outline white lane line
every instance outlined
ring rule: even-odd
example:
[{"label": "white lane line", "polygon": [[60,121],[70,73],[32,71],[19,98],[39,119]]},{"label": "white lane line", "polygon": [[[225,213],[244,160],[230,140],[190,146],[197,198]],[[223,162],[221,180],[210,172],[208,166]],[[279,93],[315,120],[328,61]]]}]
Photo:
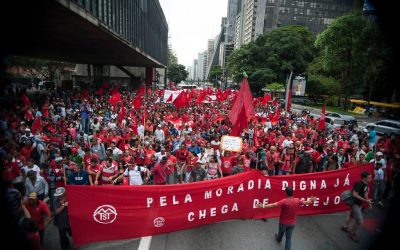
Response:
[{"label": "white lane line", "polygon": [[150,248],[150,247],[152,236],[148,236],[146,237],[142,237],[140,241],[140,243],[138,249],[139,250],[149,250]]}]

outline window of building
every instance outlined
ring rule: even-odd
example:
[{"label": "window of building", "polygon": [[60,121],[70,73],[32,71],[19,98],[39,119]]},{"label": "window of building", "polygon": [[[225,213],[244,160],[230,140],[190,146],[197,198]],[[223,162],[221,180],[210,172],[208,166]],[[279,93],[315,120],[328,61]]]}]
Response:
[{"label": "window of building", "polygon": [[268,3],[272,3],[271,4],[275,3],[275,0],[268,0]]},{"label": "window of building", "polygon": [[304,3],[305,5],[304,1],[297,1],[297,6],[302,7],[304,7]]},{"label": "window of building", "polygon": [[316,8],[316,4],[317,3],[313,2],[311,3],[310,4],[311,9],[312,8]]},{"label": "window of building", "polygon": [[310,9],[307,9],[306,11],[306,15],[310,15],[311,13]]}]

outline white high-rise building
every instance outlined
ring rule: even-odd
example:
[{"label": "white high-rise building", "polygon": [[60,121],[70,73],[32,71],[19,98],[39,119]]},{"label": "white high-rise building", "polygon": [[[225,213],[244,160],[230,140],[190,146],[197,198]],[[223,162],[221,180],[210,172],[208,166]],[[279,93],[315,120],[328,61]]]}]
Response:
[{"label": "white high-rise building", "polygon": [[212,62],[210,62],[215,49],[215,45],[214,41],[216,40],[213,39],[208,39],[207,48],[207,67],[210,63]]},{"label": "white high-rise building", "polygon": [[243,21],[244,19],[243,28],[244,30],[242,39],[243,43],[243,44],[247,44],[254,40],[255,32],[256,17],[257,11],[257,0],[248,0],[244,1],[246,2],[244,10],[242,12],[244,15]]},{"label": "white high-rise building", "polygon": [[190,74],[191,74],[193,80],[197,80],[198,79],[197,76],[197,69],[198,61],[196,58],[194,61],[193,59],[193,63],[192,65]]}]

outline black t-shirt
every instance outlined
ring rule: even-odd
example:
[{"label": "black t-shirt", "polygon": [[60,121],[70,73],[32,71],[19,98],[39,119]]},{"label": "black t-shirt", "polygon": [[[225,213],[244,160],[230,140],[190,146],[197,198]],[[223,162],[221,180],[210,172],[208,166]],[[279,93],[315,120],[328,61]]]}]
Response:
[{"label": "black t-shirt", "polygon": [[[356,191],[363,199],[365,196],[365,194],[368,190],[368,185],[361,181],[357,182],[356,182],[353,187],[353,191]],[[362,205],[362,201],[358,199],[355,199],[355,204],[359,205],[360,206]]]},{"label": "black t-shirt", "polygon": [[193,182],[203,181],[205,178],[207,173],[206,172],[202,167],[198,168],[197,167],[195,168],[191,171],[191,175],[192,181]]}]

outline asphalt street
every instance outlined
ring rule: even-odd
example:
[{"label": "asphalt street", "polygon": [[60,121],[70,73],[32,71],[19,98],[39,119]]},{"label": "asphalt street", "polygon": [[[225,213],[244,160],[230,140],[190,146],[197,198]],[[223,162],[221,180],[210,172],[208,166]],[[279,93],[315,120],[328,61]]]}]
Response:
[{"label": "asphalt street", "polygon": [[[274,234],[277,230],[278,226],[278,218],[273,218],[265,222],[262,220],[238,220],[226,221],[191,229],[151,237],[150,247],[146,249],[156,250],[161,249],[170,250],[183,249],[202,250],[225,249],[229,250],[254,249],[284,249],[284,240],[280,244],[275,241]],[[340,249],[347,250],[356,249],[363,250],[368,248],[374,241],[376,236],[380,229],[381,222],[385,216],[384,210],[377,208],[365,210],[365,226],[359,230],[360,243],[356,243],[351,240],[346,233],[340,230],[340,227],[344,221],[346,216],[344,212],[339,213],[310,216],[299,216],[293,235],[292,242],[292,249],[322,250]],[[140,239],[131,239],[118,241],[94,243],[76,249],[86,250],[139,249]],[[59,245],[58,231],[53,225],[49,224],[45,233],[45,242],[44,249],[49,249],[54,250],[61,249]]]}]

